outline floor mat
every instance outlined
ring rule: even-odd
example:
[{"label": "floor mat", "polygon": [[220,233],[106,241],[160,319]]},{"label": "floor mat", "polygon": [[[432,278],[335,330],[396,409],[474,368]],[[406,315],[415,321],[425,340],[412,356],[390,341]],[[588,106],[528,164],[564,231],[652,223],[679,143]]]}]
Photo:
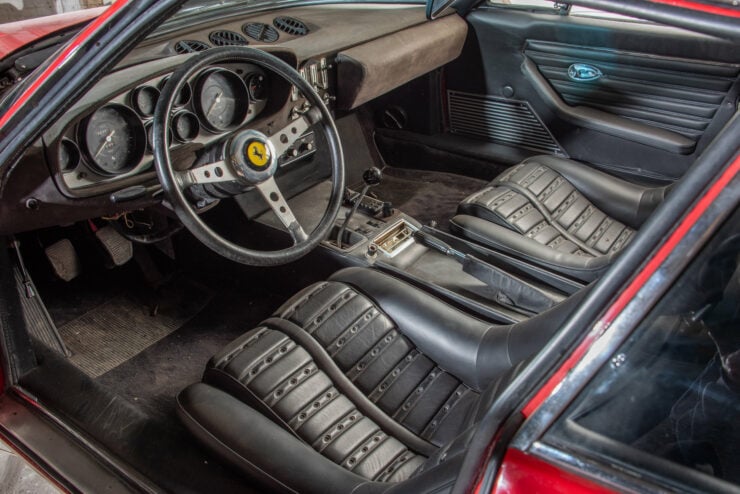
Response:
[{"label": "floor mat", "polygon": [[176,331],[151,346],[126,362],[96,379],[96,382],[115,390],[118,395],[136,404],[152,416],[174,418],[175,396],[188,385],[201,380],[202,374],[209,359],[231,341],[256,326],[279,306],[283,299],[267,294],[255,297],[242,294],[222,294],[215,298],[198,314]]},{"label": "floor mat", "polygon": [[447,229],[450,220],[456,213],[458,204],[467,196],[481,189],[487,182],[482,180],[448,173],[386,167],[383,171],[383,180],[381,184],[371,190],[380,200],[392,202],[394,207],[425,224],[433,220],[437,222],[440,229]]},{"label": "floor mat", "polygon": [[80,316],[66,323],[58,329],[71,354],[70,361],[77,367],[91,377],[97,377],[124,363],[179,328],[204,308],[214,294],[207,288],[190,280],[177,280],[161,290],[156,301],[157,306],[156,315],[152,315],[152,306],[150,301],[141,300],[133,294],[118,294]]}]

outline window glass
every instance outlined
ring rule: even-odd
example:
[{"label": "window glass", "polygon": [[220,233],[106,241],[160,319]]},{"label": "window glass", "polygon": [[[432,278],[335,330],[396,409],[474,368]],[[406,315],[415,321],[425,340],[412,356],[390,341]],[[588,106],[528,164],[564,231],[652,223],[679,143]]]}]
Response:
[{"label": "window glass", "polygon": [[70,12],[106,6],[111,4],[114,0],[0,0],[0,24],[31,19]]},{"label": "window glass", "polygon": [[[510,6],[516,8],[526,8],[556,12],[555,2],[547,0],[488,0],[489,5],[504,6]],[[642,20],[618,14],[580,6],[574,5],[570,7],[569,15],[631,21],[642,21]]]},{"label": "window glass", "polygon": [[639,476],[656,474],[664,480],[682,478],[681,484],[711,482],[707,475],[740,485],[740,214],[736,211],[622,347],[584,390],[544,439],[548,443],[592,456],[609,464],[632,470]]}]

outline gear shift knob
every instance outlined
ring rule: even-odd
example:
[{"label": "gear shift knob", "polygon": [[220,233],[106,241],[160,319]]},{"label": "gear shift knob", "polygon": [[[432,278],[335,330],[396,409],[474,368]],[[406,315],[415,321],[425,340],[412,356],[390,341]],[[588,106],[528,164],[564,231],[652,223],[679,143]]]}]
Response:
[{"label": "gear shift knob", "polygon": [[382,177],[382,173],[380,169],[376,167],[371,167],[364,171],[362,177],[365,184],[370,187],[375,186],[381,183]]}]

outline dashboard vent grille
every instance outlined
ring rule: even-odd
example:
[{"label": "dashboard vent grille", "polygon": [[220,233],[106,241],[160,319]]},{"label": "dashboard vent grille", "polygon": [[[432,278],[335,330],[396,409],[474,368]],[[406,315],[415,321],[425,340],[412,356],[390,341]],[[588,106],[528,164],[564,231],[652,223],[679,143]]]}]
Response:
[{"label": "dashboard vent grille", "polygon": [[278,29],[290,35],[301,36],[306,35],[309,31],[308,27],[301,21],[287,16],[281,16],[275,18],[273,21],[273,25]]},{"label": "dashboard vent grille", "polygon": [[267,24],[261,23],[247,23],[242,28],[243,32],[249,37],[258,41],[271,43],[277,41],[279,37],[279,34],[275,28]]},{"label": "dashboard vent grille", "polygon": [[204,51],[210,48],[210,46],[203,42],[195,40],[181,40],[176,43],[174,47],[175,51],[179,54],[193,53],[198,52]]},{"label": "dashboard vent grille", "polygon": [[219,46],[240,46],[247,45],[248,42],[242,35],[232,31],[222,30],[224,31],[215,31],[209,34],[209,39],[214,45]]},{"label": "dashboard vent grille", "polygon": [[448,103],[450,130],[454,133],[480,139],[491,142],[552,154],[565,155],[558,143],[527,102],[488,96],[478,95],[455,91],[448,91]]}]

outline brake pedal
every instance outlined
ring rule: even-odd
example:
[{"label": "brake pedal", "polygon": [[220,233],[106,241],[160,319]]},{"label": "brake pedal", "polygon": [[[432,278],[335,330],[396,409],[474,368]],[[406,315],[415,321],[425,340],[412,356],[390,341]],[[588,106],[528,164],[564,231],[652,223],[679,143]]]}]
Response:
[{"label": "brake pedal", "polygon": [[124,237],[116,230],[111,226],[104,226],[96,231],[95,235],[109,256],[115,266],[122,266],[132,259],[133,255],[133,246],[132,242]]},{"label": "brake pedal", "polygon": [[81,261],[71,241],[65,238],[45,248],[44,252],[51,265],[56,276],[65,281],[69,282],[78,276],[81,272],[82,268]]}]

